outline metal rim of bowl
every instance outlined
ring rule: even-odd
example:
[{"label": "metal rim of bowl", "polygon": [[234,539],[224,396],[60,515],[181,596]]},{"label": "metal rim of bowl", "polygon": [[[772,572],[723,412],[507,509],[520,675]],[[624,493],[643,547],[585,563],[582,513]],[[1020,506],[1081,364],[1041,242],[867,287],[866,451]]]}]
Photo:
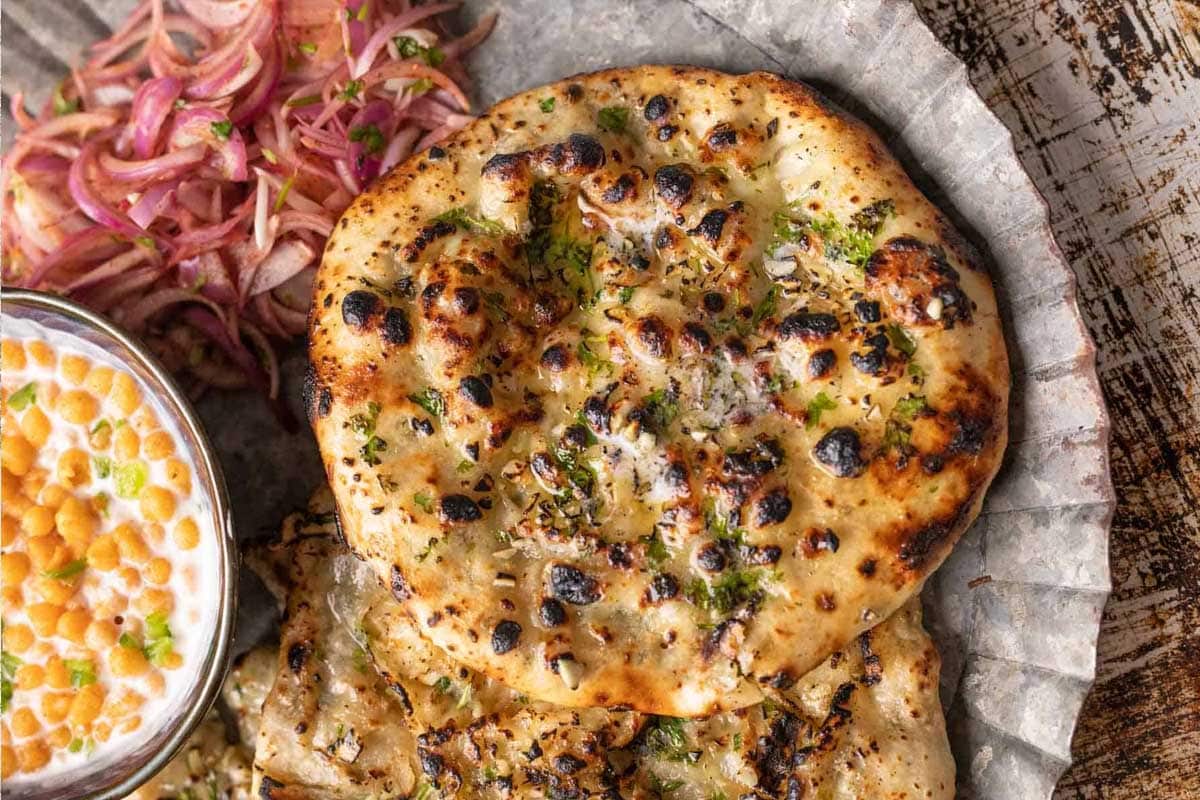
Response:
[{"label": "metal rim of bowl", "polygon": [[227,486],[212,444],[195,411],[172,377],[145,345],[110,321],[74,302],[57,295],[32,290],[0,288],[0,312],[10,302],[56,313],[110,337],[127,350],[164,390],[167,403],[178,415],[180,424],[198,445],[199,455],[207,474],[212,499],[214,521],[218,527],[218,540],[224,585],[214,639],[214,645],[208,652],[209,662],[191,690],[198,690],[196,701],[180,717],[173,732],[168,735],[162,747],[140,767],[117,783],[97,793],[78,795],[93,800],[111,800],[128,794],[155,776],[178,753],[215,701],[225,678],[236,618],[238,579],[238,552]]}]

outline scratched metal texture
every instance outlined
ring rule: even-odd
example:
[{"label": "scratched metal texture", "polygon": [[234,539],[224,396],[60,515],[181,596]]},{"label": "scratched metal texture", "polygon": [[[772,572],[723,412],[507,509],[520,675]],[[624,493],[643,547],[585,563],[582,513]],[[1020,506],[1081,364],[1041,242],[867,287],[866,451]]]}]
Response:
[{"label": "scratched metal texture", "polygon": [[[1196,582],[1197,338],[1195,234],[1196,153],[1195,6],[1103,3],[1002,0],[962,3],[919,0],[918,6],[942,41],[969,64],[973,81],[1014,135],[1017,152],[1050,203],[1051,219],[1079,279],[1079,299],[1099,350],[1106,394],[1115,413],[1114,470],[1122,494],[1113,553],[1119,592],[1106,614],[1100,677],[1074,745],[1078,765],[1059,787],[1059,797],[1189,797],[1197,776]],[[1092,453],[1105,434],[1102,419],[1072,416],[1088,409],[1090,352],[1070,330],[1071,285],[1056,274],[1057,253],[1047,249],[1042,294],[1017,285],[1007,293],[1009,318],[1020,354],[1066,345],[1062,359],[1037,362],[1019,377],[1017,401],[1040,413],[1023,415],[1017,428],[1020,462],[1007,472],[1063,483],[1064,492],[1088,490],[1092,498],[1069,527],[1044,525],[1055,518],[1025,513],[1020,481],[966,541],[938,582],[957,587],[986,572],[994,581],[976,588],[989,599],[969,602],[969,613],[999,609],[1003,616],[981,620],[993,634],[1029,614],[1075,615],[1084,633],[1107,584],[1107,573],[1090,565],[1104,547],[1105,497],[1090,454],[1075,470],[1039,471],[1048,466],[1036,447],[1040,435],[1071,430],[1054,456],[1075,448]],[[1022,730],[1028,720],[1000,703],[960,705],[951,708],[961,775],[993,776],[988,787],[968,784],[964,796],[1044,797],[1069,756],[1060,743],[1069,737],[1074,714],[1043,730]],[[801,33],[822,40],[813,23],[802,27],[794,10],[819,4],[703,0],[665,4],[694,43],[671,47],[698,60],[732,68],[763,66],[801,77],[815,74],[794,47]],[[61,72],[62,48],[45,49],[64,33],[81,43],[100,34],[122,0],[50,4],[9,0],[2,7],[5,64],[20,63],[19,83],[44,87]],[[1010,677],[1005,657],[1083,664],[1077,674],[1038,673],[1006,690],[1027,695],[1024,708],[1079,695],[1090,679],[1090,634],[1065,640],[1066,655],[1043,643],[999,635],[973,642],[970,663],[950,663],[952,675],[998,683]],[[289,463],[265,493],[257,487],[254,432],[270,428],[265,422],[220,427],[245,515],[256,523],[274,518],[281,503],[301,497],[309,482]],[[1048,546],[1077,551],[1088,568],[1072,577],[1074,592],[1057,593],[1061,573],[1034,575],[1006,582],[1004,568],[1058,564],[1037,552]],[[917,136],[917,161],[939,176],[938,144],[952,158],[954,142],[936,137],[946,110],[933,106],[901,139]],[[1024,753],[1032,780],[1003,783],[1013,765],[995,764],[988,735],[1045,742]],[[851,2],[855,14],[906,16],[896,2]],[[898,112],[884,95],[870,97],[867,110],[885,119]],[[1010,242],[1041,237],[1036,218],[1028,231],[1006,230]],[[753,32],[751,6],[774,26]],[[663,39],[639,35],[654,52],[662,53]],[[845,86],[861,77],[849,70],[831,82]],[[583,68],[577,50],[559,72]],[[640,3],[612,3],[616,18]],[[626,24],[664,19],[636,14]],[[5,71],[5,92],[11,91],[13,71]],[[508,73],[493,86],[523,79]],[[1023,185],[1000,190],[1024,197]],[[1045,303],[1056,290],[1066,303]],[[210,426],[227,413],[213,408]],[[656,23],[640,33],[672,28]],[[727,38],[730,30],[755,42]],[[997,159],[1009,144],[1000,138]]]},{"label": "scratched metal texture", "polygon": [[1056,236],[1078,278],[1078,301],[1098,350],[1098,370],[1113,422],[1110,466],[1119,500],[1111,531],[1113,590],[1102,621],[1097,682],[1084,707],[1072,748],[1075,762],[1056,788],[1056,800],[1141,799],[1182,800],[1200,797],[1200,341],[1200,4],[1193,0],[917,0],[924,17],[944,43],[967,63],[972,80],[992,109],[1013,132],[1019,157],[1047,199]]}]

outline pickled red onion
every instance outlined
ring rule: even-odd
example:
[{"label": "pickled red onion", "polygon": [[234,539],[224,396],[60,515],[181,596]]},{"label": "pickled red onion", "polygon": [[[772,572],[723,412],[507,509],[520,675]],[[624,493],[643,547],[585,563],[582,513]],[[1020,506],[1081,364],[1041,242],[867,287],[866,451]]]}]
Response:
[{"label": "pickled red onion", "polygon": [[[20,129],[0,168],[4,196],[0,230],[4,283],[65,293],[109,315],[150,341],[178,371],[190,372],[198,385],[230,386],[233,374],[275,399],[279,382],[275,345],[303,334],[305,312],[296,293],[311,284],[316,263],[336,220],[355,195],[393,165],[470,121],[461,58],[485,37],[496,20],[492,14],[459,39],[442,40],[436,17],[460,5],[456,0],[415,6],[403,0],[178,0],[170,13],[162,0],[143,0],[113,36],[92,46],[90,60],[70,75],[36,115],[27,112],[20,92],[12,97],[12,114]],[[178,351],[183,342],[211,344],[202,360]]]}]

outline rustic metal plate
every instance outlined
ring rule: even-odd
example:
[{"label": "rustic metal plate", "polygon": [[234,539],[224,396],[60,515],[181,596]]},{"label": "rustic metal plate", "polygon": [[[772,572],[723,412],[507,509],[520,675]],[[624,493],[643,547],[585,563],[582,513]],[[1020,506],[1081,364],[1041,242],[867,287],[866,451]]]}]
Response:
[{"label": "rustic metal plate", "polygon": [[[765,69],[809,81],[880,129],[921,185],[973,238],[990,262],[1006,327],[1013,372],[1010,450],[980,518],[924,593],[929,623],[944,658],[943,693],[958,769],[959,795],[966,798],[1047,798],[1070,760],[1071,733],[1095,673],[1095,639],[1109,584],[1107,545],[1114,498],[1108,474],[1108,420],[1096,378],[1094,350],[1076,307],[1074,278],[1052,237],[1045,203],[1019,163],[1010,134],[973,90],[964,66],[939,43],[905,0],[506,0],[497,29],[472,59],[481,104],[583,70],[641,63],[693,63],[731,71]],[[270,531],[286,510],[300,504],[322,472],[308,439],[281,434],[264,405],[245,395],[208,396],[199,406],[222,457],[243,539]],[[4,94],[23,88],[43,97],[77,52],[133,4],[128,0],[101,0],[57,5],[25,0],[4,3]],[[248,587],[241,607],[243,640],[250,641],[271,617],[265,597]],[[285,365],[285,387],[296,408],[301,360],[297,353]],[[471,3],[464,23],[490,10],[490,3]]]}]

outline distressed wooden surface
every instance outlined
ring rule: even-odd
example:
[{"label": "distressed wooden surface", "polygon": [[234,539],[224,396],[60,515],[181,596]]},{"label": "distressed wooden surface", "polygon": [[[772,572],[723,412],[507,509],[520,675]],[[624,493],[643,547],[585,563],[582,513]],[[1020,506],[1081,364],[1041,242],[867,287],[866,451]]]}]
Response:
[{"label": "distressed wooden surface", "polygon": [[1119,499],[1110,541],[1114,591],[1106,608],[1099,647],[1097,682],[1088,699],[1073,742],[1074,764],[1058,785],[1058,800],[1121,798],[1189,799],[1200,797],[1200,339],[1200,2],[1189,0],[915,0],[922,13],[944,43],[967,63],[977,89],[1013,132],[1021,159],[1048,202],[1056,235],[1079,279],[1079,302],[1098,349],[1098,368],[1112,418],[1112,472]]}]

